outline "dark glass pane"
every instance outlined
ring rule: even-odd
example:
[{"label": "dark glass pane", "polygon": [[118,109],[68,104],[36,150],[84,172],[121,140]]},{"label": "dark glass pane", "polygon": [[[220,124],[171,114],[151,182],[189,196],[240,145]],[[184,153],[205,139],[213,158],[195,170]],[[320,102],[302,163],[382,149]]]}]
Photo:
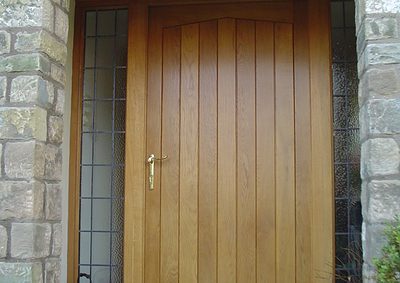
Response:
[{"label": "dark glass pane", "polygon": [[347,160],[347,150],[348,146],[347,141],[347,133],[344,131],[338,131],[336,133],[335,131],[334,142],[335,153],[334,151],[335,158],[335,162],[346,162]]},{"label": "dark glass pane", "polygon": [[336,235],[336,244],[335,242],[336,248],[336,266],[339,268],[345,268],[348,262],[348,235]]},{"label": "dark glass pane", "polygon": [[360,239],[362,222],[360,201],[361,189],[360,166],[360,152],[359,123],[357,57],[356,51],[355,18],[354,0],[331,0],[332,37],[333,105],[334,140],[335,184],[336,212],[336,282],[361,282],[362,259],[361,238]]},{"label": "dark glass pane", "polygon": [[85,99],[93,99],[94,95],[95,78],[94,71],[93,69],[86,69],[84,72],[84,84],[83,95]]},{"label": "dark glass pane", "polygon": [[91,234],[90,233],[82,232],[80,234],[80,258],[79,260],[80,264],[88,264],[90,263],[91,245],[91,237],[90,239]]},{"label": "dark glass pane", "polygon": [[93,196],[96,197],[111,197],[111,187],[112,167],[110,166],[95,166],[93,169]]},{"label": "dark glass pane", "polygon": [[111,131],[112,129],[112,124],[113,106],[113,102],[111,101],[96,101],[95,119],[94,124],[95,122],[95,131]]},{"label": "dark glass pane", "polygon": [[112,218],[113,231],[120,231],[120,233],[123,229],[123,219],[124,209],[123,204],[124,206],[124,200],[121,198],[116,198],[112,200],[113,209]]},{"label": "dark glass pane", "polygon": [[92,253],[92,264],[109,265],[110,263],[110,233],[98,232],[93,232],[92,235],[92,246],[93,246],[91,251]]},{"label": "dark glass pane", "polygon": [[116,79],[115,96],[119,99],[126,98],[126,69],[116,69],[115,76],[116,76],[115,81]]},{"label": "dark glass pane", "polygon": [[94,164],[111,164],[112,162],[112,135],[110,134],[95,134],[94,137]]},{"label": "dark glass pane", "polygon": [[86,17],[86,27],[85,32],[86,36],[94,36],[96,32],[96,12],[87,12]]},{"label": "dark glass pane", "polygon": [[115,51],[116,59],[116,66],[126,66],[127,58],[127,36],[119,36],[121,37],[117,37],[116,52]]},{"label": "dark glass pane", "polygon": [[343,27],[344,25],[344,19],[343,2],[341,1],[332,1],[331,6],[331,19],[332,27]]},{"label": "dark glass pane", "polygon": [[341,61],[345,59],[345,34],[343,29],[333,29],[332,32],[332,46],[333,60],[336,62]]},{"label": "dark glass pane", "polygon": [[96,99],[112,99],[113,97],[114,76],[114,72],[113,69],[100,69],[96,70]]},{"label": "dark glass pane", "polygon": [[117,131],[123,131],[125,128],[125,121],[126,105],[125,101],[116,101],[115,104],[115,109],[114,126],[114,130]]},{"label": "dark glass pane", "polygon": [[333,98],[334,102],[334,128],[337,129],[342,129],[346,128],[347,124],[347,113],[346,102],[347,98],[345,97],[335,97]]},{"label": "dark glass pane", "polygon": [[346,67],[344,63],[333,63],[333,78],[334,76],[333,85],[333,93],[335,96],[338,95],[346,95]]},{"label": "dark glass pane", "polygon": [[97,37],[96,52],[96,67],[112,67],[114,63],[115,38],[113,37],[99,37],[98,39]]},{"label": "dark glass pane", "polygon": [[348,190],[347,187],[347,165],[335,165],[335,194],[337,198],[343,198],[347,197]]},{"label": "dark glass pane", "polygon": [[336,200],[336,232],[340,232],[344,233],[348,232],[348,211],[347,200]]},{"label": "dark glass pane", "polygon": [[[80,253],[79,258],[80,272],[91,275],[91,282],[123,282],[123,250],[124,194],[125,117],[127,41],[128,13],[127,9],[92,11],[86,13],[85,48],[85,60],[82,109],[82,127],[80,213]],[[77,282],[90,282],[82,277]]]},{"label": "dark glass pane", "polygon": [[97,21],[97,35],[103,36],[106,35],[114,35],[115,33],[115,10],[111,10],[107,11],[100,11],[98,12]]},{"label": "dark glass pane", "polygon": [[92,202],[93,202],[92,229],[96,231],[110,231],[110,224],[111,226],[110,220],[111,204],[109,199],[93,199]]},{"label": "dark glass pane", "polygon": [[128,11],[126,10],[121,10],[117,11],[117,34],[120,35],[127,35],[128,25],[126,24],[128,21]]},{"label": "dark glass pane", "polygon": [[96,43],[95,38],[88,38],[86,39],[85,48],[85,67],[94,67],[95,65],[95,49]]}]

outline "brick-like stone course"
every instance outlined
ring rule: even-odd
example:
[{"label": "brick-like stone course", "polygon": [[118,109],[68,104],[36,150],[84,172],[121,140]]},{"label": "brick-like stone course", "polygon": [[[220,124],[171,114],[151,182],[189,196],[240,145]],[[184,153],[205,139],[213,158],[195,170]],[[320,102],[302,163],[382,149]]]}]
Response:
[{"label": "brick-like stone course", "polygon": [[60,258],[62,251],[61,199],[63,187],[61,187],[63,126],[66,75],[65,68],[67,57],[68,20],[69,0],[2,0],[0,6],[0,188],[0,282],[60,282]]},{"label": "brick-like stone course", "polygon": [[400,214],[400,95],[400,0],[356,0],[356,16],[358,63],[358,72],[360,81],[359,90],[360,118],[362,148],[361,155],[361,173],[363,181],[362,192],[362,208],[364,221],[363,226],[364,282],[376,282],[373,259],[379,256],[385,240],[383,232],[385,224],[393,220],[395,216]]}]

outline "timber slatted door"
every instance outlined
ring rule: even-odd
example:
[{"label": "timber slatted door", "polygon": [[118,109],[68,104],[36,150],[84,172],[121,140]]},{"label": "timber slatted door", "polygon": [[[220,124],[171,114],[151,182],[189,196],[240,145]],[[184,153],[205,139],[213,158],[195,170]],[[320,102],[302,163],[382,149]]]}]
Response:
[{"label": "timber slatted door", "polygon": [[144,282],[205,282],[283,282],[330,282],[333,276],[329,273],[333,246],[328,244],[325,251],[313,251],[314,242],[320,241],[317,230],[331,230],[331,221],[315,228],[313,221],[312,210],[331,218],[332,211],[321,209],[312,190],[313,175],[312,162],[312,101],[310,97],[308,52],[306,48],[307,30],[295,27],[292,3],[220,4],[154,7],[149,10],[149,31],[148,36],[146,152],[157,157],[168,155],[167,159],[160,162],[156,161],[154,191],[146,183],[144,214],[144,257],[143,270]]}]

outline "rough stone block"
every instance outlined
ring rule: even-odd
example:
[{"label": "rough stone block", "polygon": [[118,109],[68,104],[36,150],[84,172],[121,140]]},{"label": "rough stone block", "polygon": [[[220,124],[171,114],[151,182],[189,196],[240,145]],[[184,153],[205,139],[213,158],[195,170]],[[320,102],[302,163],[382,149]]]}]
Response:
[{"label": "rough stone block", "polygon": [[[7,253],[7,246],[8,240],[7,231],[5,227],[1,225],[0,226],[0,258],[2,258],[6,257]],[[1,280],[1,276],[0,278]]]},{"label": "rough stone block", "polygon": [[45,155],[45,178],[49,180],[61,180],[62,172],[62,153],[61,148],[58,147],[50,144],[48,144],[47,146],[46,144]]},{"label": "rough stone block", "polygon": [[61,204],[62,196],[61,185],[59,184],[46,184],[46,219],[51,220],[61,220]]},{"label": "rough stone block", "polygon": [[0,109],[0,139],[25,139],[34,138],[41,141],[46,141],[47,135],[47,111],[41,108],[37,107],[29,107],[25,108],[15,107],[4,107]]},{"label": "rough stone block", "polygon": [[55,80],[62,84],[64,87],[66,83],[66,76],[65,69],[55,64],[51,64],[51,77]]},{"label": "rough stone block", "polygon": [[68,15],[63,11],[57,7],[55,9],[55,31],[56,35],[60,37],[63,41],[65,43],[67,42],[68,36]]},{"label": "rough stone block", "polygon": [[51,283],[60,282],[61,272],[61,268],[60,259],[54,258],[49,258],[51,259],[47,259],[45,263],[45,282],[47,283]]},{"label": "rough stone block", "polygon": [[57,96],[55,108],[55,112],[59,115],[63,115],[64,113],[65,94],[65,91],[61,89],[58,89],[57,92]]},{"label": "rough stone block", "polygon": [[377,138],[368,140],[362,144],[361,163],[361,174],[364,180],[368,176],[382,176],[394,174],[399,174],[400,154],[399,147],[395,140],[390,138]]},{"label": "rough stone block", "polygon": [[374,18],[369,17],[364,20],[365,29],[365,39],[368,40],[382,39],[391,38],[396,38],[398,34],[398,30],[397,21],[395,18]]},{"label": "rough stone block", "polygon": [[361,137],[365,137],[369,134],[387,134],[391,135],[400,133],[400,99],[377,99],[367,101],[365,105],[362,107],[360,116],[363,125],[361,133]]},{"label": "rough stone block", "polygon": [[35,258],[42,258],[46,257],[50,255],[51,224],[44,223],[46,224],[28,223],[13,223],[11,230],[11,257],[20,259]]},{"label": "rough stone block", "polygon": [[70,2],[72,1],[68,0],[63,0],[62,6],[68,11],[70,11],[71,2],[70,4]]},{"label": "rough stone block", "polygon": [[63,136],[63,119],[59,117],[55,116],[50,116],[49,119],[48,124],[49,122],[48,129],[49,141],[53,143],[59,144],[62,142]]},{"label": "rough stone block", "polygon": [[376,283],[376,276],[374,268],[370,266],[367,264],[363,264],[363,283]]},{"label": "rough stone block", "polygon": [[0,54],[5,54],[10,52],[11,44],[11,37],[9,33],[5,31],[0,31]]},{"label": "rough stone block", "polygon": [[371,266],[373,265],[373,259],[379,257],[380,257],[382,248],[386,242],[386,238],[384,233],[386,226],[381,224],[369,224],[364,221],[362,232],[363,246],[364,262]]},{"label": "rough stone block", "polygon": [[368,193],[369,197],[367,201],[364,205],[367,205],[367,209],[366,214],[364,217],[369,223],[383,223],[388,222],[393,220],[395,216],[399,213],[400,209],[400,180],[377,180],[375,181],[371,181],[368,185]]},{"label": "rough stone block", "polygon": [[33,52],[38,51],[42,52],[46,54],[51,58],[60,63],[64,65],[66,63],[67,51],[66,45],[61,42],[45,30],[41,30],[32,33],[24,32],[17,33],[16,37],[15,50],[22,52]]},{"label": "rough stone block", "polygon": [[0,57],[0,72],[16,72],[35,71],[39,71],[45,74],[50,74],[50,62],[43,55],[35,53],[29,54],[21,54],[13,55],[6,57]]},{"label": "rough stone block", "polygon": [[7,143],[5,147],[4,162],[5,166],[5,171],[6,175],[10,178],[22,178],[29,179],[34,177],[39,178],[43,178],[45,170],[45,156],[44,158],[45,147],[42,143],[38,143],[34,141],[29,141],[27,142],[19,142]]},{"label": "rough stone block", "polygon": [[400,13],[400,2],[396,0],[365,0],[365,10],[366,14],[383,13]]},{"label": "rough stone block", "polygon": [[7,77],[3,76],[0,76],[0,105],[4,104],[6,96],[7,84]]},{"label": "rough stone block", "polygon": [[381,44],[375,43],[377,44],[367,44],[365,51],[365,67],[370,65],[385,64],[389,64],[400,63],[400,43],[379,43]]},{"label": "rough stone block", "polygon": [[37,27],[43,27],[53,32],[54,26],[54,15],[53,6],[49,0],[3,0],[0,6],[0,13],[3,17],[0,17],[0,26],[7,27],[26,27],[30,26]]},{"label": "rough stone block", "polygon": [[52,102],[54,95],[54,89],[53,84],[43,79],[39,76],[33,75],[35,76],[19,76],[13,79],[11,85],[10,98],[10,102],[38,102],[42,105],[46,106]]},{"label": "rough stone block", "polygon": [[53,241],[52,252],[52,256],[60,256],[62,251],[62,225],[59,223],[57,223],[53,225]]},{"label": "rough stone block", "polygon": [[44,192],[44,184],[37,181],[28,182],[20,181],[0,181],[0,220],[15,219],[41,219],[43,216]]},{"label": "rough stone block", "polygon": [[42,271],[42,262],[15,262],[17,263],[9,262],[0,262],[0,282],[9,283],[33,283],[31,282],[39,283],[43,282]]},{"label": "rough stone block", "polygon": [[380,68],[373,68],[368,70],[365,75],[362,79],[366,81],[367,90],[371,97],[388,96],[400,95],[400,66],[392,65],[387,65],[389,66],[384,66]]}]

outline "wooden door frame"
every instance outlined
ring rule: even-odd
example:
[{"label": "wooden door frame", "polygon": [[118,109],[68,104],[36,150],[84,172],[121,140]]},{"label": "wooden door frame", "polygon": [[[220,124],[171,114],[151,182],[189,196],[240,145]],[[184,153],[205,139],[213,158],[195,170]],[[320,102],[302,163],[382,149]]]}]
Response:
[{"label": "wooden door frame", "polygon": [[[124,250],[124,282],[144,282],[144,257],[145,197],[146,169],[145,165],[146,149],[147,44],[148,28],[148,13],[151,6],[195,3],[234,2],[231,0],[89,0],[77,0],[76,5],[73,59],[72,95],[70,176],[69,182],[68,271],[68,282],[75,282],[78,275],[79,203],[80,172],[79,168],[80,156],[80,145],[81,103],[83,79],[84,33],[84,12],[89,9],[128,7],[129,13],[127,79],[127,89],[126,140]],[[310,272],[314,282],[334,282],[334,215],[333,164],[331,75],[331,61],[329,0],[294,0],[295,23],[301,23],[301,28],[295,28],[293,37],[308,37],[308,45],[295,50],[295,58],[303,55],[308,58],[306,70],[309,74],[308,87],[311,127],[310,132],[312,160],[310,166],[311,173],[310,188],[303,192],[304,198],[298,198],[297,203],[311,197],[313,201],[309,213],[299,216],[304,224],[309,226],[312,232],[312,243],[298,243],[311,250],[310,266],[314,267]],[[327,272],[331,275],[323,279],[319,271]],[[323,207],[329,212],[320,214],[317,209]],[[255,2],[250,0],[236,0],[235,2]],[[302,64],[301,60],[295,63]],[[301,72],[295,75],[301,76]]]}]

